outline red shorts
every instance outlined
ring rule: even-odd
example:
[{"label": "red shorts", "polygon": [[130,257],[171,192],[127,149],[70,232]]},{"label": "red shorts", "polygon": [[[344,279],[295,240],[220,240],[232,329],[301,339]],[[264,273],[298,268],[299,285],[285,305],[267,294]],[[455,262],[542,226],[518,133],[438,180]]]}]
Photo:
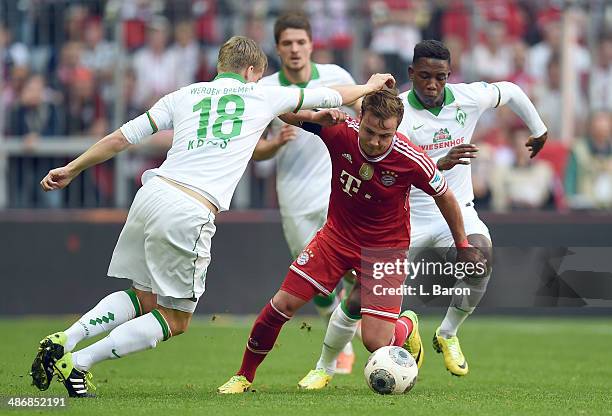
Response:
[{"label": "red shorts", "polygon": [[384,320],[396,321],[401,311],[403,297],[401,289],[405,279],[405,274],[387,269],[390,273],[386,273],[382,277],[379,270],[380,264],[393,263],[406,260],[406,249],[367,248],[348,245],[333,237],[325,228],[320,230],[292,264],[284,281],[281,285],[281,289],[302,299],[308,301],[317,294],[329,295],[335,289],[343,275],[354,269],[361,284],[361,313],[371,315]]}]

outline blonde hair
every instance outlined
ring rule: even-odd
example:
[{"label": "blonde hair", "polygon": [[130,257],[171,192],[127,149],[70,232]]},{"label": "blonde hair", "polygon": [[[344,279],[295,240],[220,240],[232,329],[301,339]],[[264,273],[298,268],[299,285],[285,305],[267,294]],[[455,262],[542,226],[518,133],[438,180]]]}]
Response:
[{"label": "blonde hair", "polygon": [[233,36],[221,46],[218,56],[217,70],[219,73],[226,72],[239,72],[251,66],[258,70],[265,71],[268,63],[266,56],[258,44],[253,40],[247,37],[241,36]]}]

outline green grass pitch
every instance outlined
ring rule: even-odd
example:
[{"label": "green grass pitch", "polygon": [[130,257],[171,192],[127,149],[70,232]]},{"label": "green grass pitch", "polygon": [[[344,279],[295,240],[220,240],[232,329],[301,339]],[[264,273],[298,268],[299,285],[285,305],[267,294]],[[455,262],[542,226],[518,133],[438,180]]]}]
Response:
[{"label": "green grass pitch", "polygon": [[[260,368],[252,393],[220,397],[214,390],[232,375],[239,365],[252,318],[236,319],[220,317],[216,319],[195,319],[188,333],[159,345],[156,349],[118,360],[104,362],[92,369],[99,397],[92,399],[69,400],[66,409],[11,410],[3,403],[0,414],[12,414],[111,415],[246,415],[386,415],[390,414],[415,415],[589,415],[612,414],[612,366],[610,358],[612,342],[612,319],[595,319],[475,317],[466,322],[461,333],[462,346],[470,364],[470,374],[463,378],[451,377],[445,370],[440,356],[433,351],[429,340],[440,318],[425,317],[420,325],[426,348],[425,361],[415,388],[405,396],[380,396],[370,392],[365,383],[362,370],[367,356],[365,349],[356,341],[358,359],[352,376],[337,376],[326,390],[317,392],[297,391],[296,384],[315,362],[319,352],[324,329],[318,318],[297,316],[283,331],[274,350]],[[68,318],[0,319],[1,340],[0,395],[4,403],[10,396],[64,396],[67,392],[55,380],[48,391],[40,392],[31,386],[27,373],[39,339],[48,333],[65,328],[72,320]]]}]

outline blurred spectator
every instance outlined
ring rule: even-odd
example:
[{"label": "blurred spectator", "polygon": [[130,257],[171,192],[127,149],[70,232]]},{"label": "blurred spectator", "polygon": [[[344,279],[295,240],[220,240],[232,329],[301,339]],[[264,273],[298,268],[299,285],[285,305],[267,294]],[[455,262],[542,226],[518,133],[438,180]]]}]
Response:
[{"label": "blurred spectator", "polygon": [[81,53],[81,64],[92,71],[100,79],[109,81],[112,77],[113,66],[116,58],[116,52],[113,44],[104,39],[104,29],[101,21],[97,18],[93,18],[89,20],[84,33],[84,38],[83,49]]},{"label": "blurred spectator", "polygon": [[491,184],[492,188],[492,203],[495,211],[507,211],[511,209],[541,209],[547,207],[552,201],[552,192],[554,172],[547,162],[537,159],[530,159],[529,154],[525,147],[525,143],[530,134],[527,128],[519,128],[512,133],[511,144],[513,152],[513,163],[509,166],[498,165],[493,172]]},{"label": "blurred spectator", "polygon": [[65,132],[69,135],[91,135],[97,137],[103,136],[108,127],[105,115],[105,109],[100,95],[96,88],[94,76],[90,70],[81,67],[74,71],[70,82],[67,87],[66,91],[64,107],[65,115]]},{"label": "blurred spectator", "polygon": [[115,91],[113,85],[114,65],[117,58],[115,46],[104,39],[104,28],[99,18],[91,18],[88,23],[85,29],[83,49],[81,55],[81,64],[93,73],[99,86],[99,90],[103,100],[107,108],[111,107],[114,101]]},{"label": "blurred spectator", "polygon": [[528,96],[532,97],[534,87],[536,83],[536,79],[527,72],[527,62],[528,46],[522,41],[517,41],[512,44],[512,72],[506,79],[518,85]]},{"label": "blurred spectator", "polygon": [[133,60],[133,66],[136,77],[136,84],[135,99],[142,110],[150,108],[160,97],[178,88],[177,79],[177,75],[180,69],[177,65],[177,59],[176,55],[170,52],[167,47],[169,25],[164,17],[156,17],[150,22],[147,34],[147,45],[135,54]]},{"label": "blurred spectator", "polygon": [[[383,73],[386,71],[384,59],[378,54],[374,52],[370,51],[365,51],[361,77],[364,80],[368,80],[371,75],[377,73]],[[408,70],[408,66],[404,69],[407,77]],[[407,90],[406,86],[404,89],[399,89],[402,91]]]},{"label": "blurred spectator", "polygon": [[196,75],[200,61],[200,53],[199,46],[195,38],[193,23],[189,21],[184,21],[178,23],[175,27],[175,44],[170,48],[169,53],[174,55],[174,60],[177,68],[176,77],[176,84],[179,88],[193,83],[196,79]]},{"label": "blurred spectator", "polygon": [[[39,140],[54,136],[59,133],[59,124],[58,109],[52,101],[52,93],[47,90],[44,78],[39,75],[34,75],[27,80],[21,92],[19,99],[10,110],[8,129],[9,135],[22,136],[26,150],[34,149]],[[45,157],[39,157],[33,158],[26,157],[22,158],[11,158],[9,164],[15,186],[15,193],[11,202],[16,207],[26,207],[37,206],[58,208],[61,204],[61,193],[44,193],[39,189],[38,182],[56,163],[53,158]]]},{"label": "blurred spectator", "polygon": [[461,83],[466,82],[466,79],[464,69],[466,57],[464,53],[464,45],[461,37],[451,36],[444,40],[444,43],[451,53],[451,74],[447,82],[452,83]]},{"label": "blurred spectator", "polygon": [[[529,74],[539,81],[545,80],[548,64],[553,54],[561,56],[561,23],[557,20],[545,20],[542,27],[544,39],[540,42],[532,47],[529,54]],[[590,59],[588,51],[583,46],[576,44],[571,48],[572,60],[575,70],[577,71],[579,80],[588,72],[590,64]]]},{"label": "blurred spectator", "polygon": [[2,88],[0,98],[2,101],[2,108],[5,109],[4,114],[0,114],[0,131],[5,131],[8,116],[7,111],[18,99],[29,75],[29,68],[22,66],[13,66],[10,72],[8,82],[2,84]]},{"label": "blurred spectator", "polygon": [[410,0],[374,0],[369,3],[373,29],[370,49],[384,58],[386,71],[392,73],[400,84],[407,82],[407,66],[412,62],[414,46],[421,40],[421,35],[415,23],[415,13]]},{"label": "blurred spectator", "polygon": [[12,35],[10,31],[0,22],[0,57],[1,73],[3,77],[3,80],[7,80],[11,73],[12,68],[16,66],[21,67],[27,67],[29,63],[29,52],[26,46],[19,42],[13,42]]},{"label": "blurred spectator", "polygon": [[518,0],[477,0],[477,6],[479,14],[487,21],[498,22],[502,25],[504,34],[513,40],[523,37],[526,30],[526,18]]},{"label": "blurred spectator", "polygon": [[313,44],[314,50],[327,50],[332,53],[332,58],[328,63],[334,63],[342,66],[346,66],[348,62],[348,51],[353,43],[352,32],[350,29],[350,17],[349,2],[346,0],[311,0],[305,3],[305,8],[309,15],[312,26]]},{"label": "blurred spectator", "polygon": [[612,111],[612,33],[601,39],[598,46],[596,64],[592,69],[590,81],[590,101],[591,109],[598,110]]},{"label": "blurred spectator", "polygon": [[503,23],[499,22],[489,22],[486,27],[484,40],[480,42],[474,47],[472,64],[473,64],[476,79],[491,82],[506,80],[510,74],[512,69],[512,52],[509,45],[505,27]]},{"label": "blurred spectator", "polygon": [[566,194],[571,208],[612,208],[612,112],[596,112],[591,118],[588,137],[576,141],[572,149],[566,171]]},{"label": "blurred spectator", "polygon": [[60,52],[60,59],[55,74],[55,86],[59,89],[65,90],[72,81],[77,70],[84,68],[81,63],[82,57],[82,44],[77,42],[66,42],[63,46]]},{"label": "blurred spectator", "polygon": [[78,4],[74,4],[69,7],[65,16],[65,35],[67,40],[70,41],[80,42],[84,40],[83,38],[88,22],[89,13],[86,7]]},{"label": "blurred spectator", "polygon": [[277,55],[275,41],[274,43],[272,32],[266,25],[266,20],[262,17],[252,16],[254,17],[248,19],[246,23],[246,36],[247,36],[253,39],[260,45],[268,60],[268,66],[264,75],[269,75],[276,72],[280,69],[280,61]]},{"label": "blurred spectator", "polygon": [[[561,65],[559,55],[553,54],[550,58],[547,69],[547,75],[542,82],[539,82],[534,90],[534,103],[541,117],[548,129],[549,139],[557,140],[562,139],[561,135],[562,119],[566,116],[562,111],[561,74]],[[576,123],[577,131],[581,131],[584,124],[584,118],[586,114],[586,102],[581,92],[578,88],[574,88],[573,95],[575,97],[574,104],[574,115],[576,119]]]},{"label": "blurred spectator", "polygon": [[57,107],[52,100],[52,93],[46,90],[45,79],[40,75],[34,75],[27,80],[22,90],[18,100],[12,106],[9,111],[10,114],[6,132],[10,135],[21,136],[27,136],[31,141],[41,136],[49,136],[58,135],[60,132],[59,116]]},{"label": "blurred spectator", "polygon": [[218,4],[217,0],[193,0],[193,13],[196,19],[196,30],[197,38],[206,45],[214,45],[221,42],[222,35],[219,28],[219,18],[217,8],[222,7],[224,2]]},{"label": "blurred spectator", "polygon": [[133,50],[144,45],[146,34],[146,24],[153,19],[156,14],[160,13],[163,9],[164,3],[159,0],[121,0],[121,16],[124,21],[124,34],[125,44],[128,49]]}]

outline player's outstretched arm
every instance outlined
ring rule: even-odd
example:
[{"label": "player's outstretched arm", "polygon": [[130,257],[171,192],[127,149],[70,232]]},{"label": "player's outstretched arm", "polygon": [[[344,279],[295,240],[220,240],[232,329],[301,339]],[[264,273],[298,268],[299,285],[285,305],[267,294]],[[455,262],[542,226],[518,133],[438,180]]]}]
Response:
[{"label": "player's outstretched arm", "polygon": [[336,124],[344,122],[348,116],[346,113],[338,109],[327,109],[318,111],[306,110],[302,110],[297,113],[289,113],[278,116],[282,121],[293,126],[302,127],[304,123],[310,123],[317,124],[321,126],[332,126]]},{"label": "player's outstretched arm", "polygon": [[452,234],[456,246],[458,250],[458,261],[477,263],[486,263],[485,258],[480,250],[472,249],[468,241],[465,231],[463,219],[460,207],[452,191],[448,189],[443,194],[434,198],[435,202],[448,225]]},{"label": "player's outstretched arm", "polygon": [[121,131],[118,129],[93,145],[76,159],[64,166],[50,170],[48,174],[43,178],[40,184],[44,191],[50,191],[65,188],[77,176],[85,169],[103,162],[113,157],[118,153],[128,148],[131,144],[125,137]]},{"label": "player's outstretched arm", "polygon": [[535,107],[528,97],[519,86],[511,82],[505,81],[493,83],[499,90],[499,105],[508,105],[514,113],[520,117],[530,130],[532,134],[525,145],[529,149],[531,158],[535,157],[543,147],[547,139],[547,129],[540,117]]}]

